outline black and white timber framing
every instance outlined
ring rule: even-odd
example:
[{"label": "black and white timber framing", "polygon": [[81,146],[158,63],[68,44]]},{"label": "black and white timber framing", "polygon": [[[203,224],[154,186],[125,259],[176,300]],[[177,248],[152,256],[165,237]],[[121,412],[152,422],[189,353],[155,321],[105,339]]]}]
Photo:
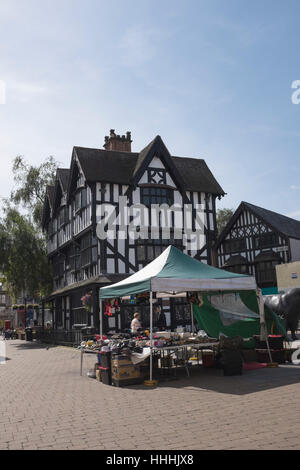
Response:
[{"label": "black and white timber framing", "polygon": [[300,221],[282,215],[246,202],[242,202],[239,206],[225,228],[219,236],[215,248],[217,259],[218,267],[234,272],[248,274],[255,276],[259,287],[264,288],[277,287],[275,266],[278,264],[291,262],[300,260]]},{"label": "black and white timber framing", "polygon": [[[70,169],[57,169],[55,186],[47,187],[43,216],[43,228],[47,234],[48,258],[53,267],[53,291],[50,297],[53,307],[53,322],[55,327],[70,329],[74,323],[91,323],[98,327],[98,292],[100,287],[124,278],[146,265],[161,253],[168,245],[173,243],[188,254],[204,262],[212,264],[212,246],[217,237],[216,218],[216,198],[221,198],[225,193],[213,176],[203,159],[178,157],[171,156],[160,136],[158,136],[139,153],[128,151],[94,149],[79,147],[73,149]],[[182,208],[184,204],[202,204],[204,208],[205,227],[200,248],[195,251],[187,248],[185,239],[172,240],[173,226],[171,230],[171,239],[148,240],[139,240],[123,239],[118,232],[115,239],[100,240],[97,236],[97,228],[99,207],[106,202],[115,207],[118,215],[120,196],[126,196],[129,204],[142,203],[146,206],[152,203],[179,204]],[[86,312],[82,306],[80,297],[90,291],[93,297],[91,312]],[[194,208],[190,227],[196,231],[198,227]],[[113,135],[119,146],[127,138]]]}]

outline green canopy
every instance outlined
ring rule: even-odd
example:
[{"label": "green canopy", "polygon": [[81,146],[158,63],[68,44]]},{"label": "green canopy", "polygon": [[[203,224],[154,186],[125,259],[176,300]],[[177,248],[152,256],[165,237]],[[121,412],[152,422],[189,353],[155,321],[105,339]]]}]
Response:
[{"label": "green canopy", "polygon": [[254,277],[229,272],[216,268],[201,262],[187,255],[173,246],[169,246],[163,253],[141,270],[124,280],[109,286],[100,289],[100,298],[108,298],[117,297],[144,292],[175,292],[196,291],[251,290],[256,289],[256,283]]}]

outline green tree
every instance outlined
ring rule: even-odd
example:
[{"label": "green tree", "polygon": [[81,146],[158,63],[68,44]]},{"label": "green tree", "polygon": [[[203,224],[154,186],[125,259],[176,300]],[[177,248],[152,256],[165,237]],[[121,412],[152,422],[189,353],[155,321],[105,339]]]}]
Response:
[{"label": "green tree", "polygon": [[51,289],[51,270],[47,260],[46,251],[46,243],[44,237],[36,229],[27,216],[19,213],[19,211],[8,203],[4,209],[4,216],[0,222],[0,270],[7,281],[11,294],[16,297],[24,293],[33,297],[42,296],[47,295]]},{"label": "green tree", "polygon": [[233,215],[235,210],[227,208],[222,208],[224,209],[218,209],[217,212],[217,226],[219,236],[220,234],[223,230]]},{"label": "green tree", "polygon": [[39,227],[41,226],[43,207],[46,188],[47,185],[53,185],[55,181],[55,176],[58,164],[52,156],[48,157],[43,163],[37,166],[32,165],[25,161],[22,156],[17,156],[13,161],[13,168],[12,166],[14,181],[17,188],[11,192],[11,201],[18,206],[20,204],[29,211],[32,216],[34,223]]}]

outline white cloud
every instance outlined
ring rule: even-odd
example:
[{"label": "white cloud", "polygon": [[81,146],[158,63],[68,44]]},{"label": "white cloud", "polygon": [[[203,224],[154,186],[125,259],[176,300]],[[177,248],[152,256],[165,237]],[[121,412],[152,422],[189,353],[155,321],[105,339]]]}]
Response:
[{"label": "white cloud", "polygon": [[291,185],[290,188],[292,190],[299,190],[300,188],[300,186],[298,185]]}]

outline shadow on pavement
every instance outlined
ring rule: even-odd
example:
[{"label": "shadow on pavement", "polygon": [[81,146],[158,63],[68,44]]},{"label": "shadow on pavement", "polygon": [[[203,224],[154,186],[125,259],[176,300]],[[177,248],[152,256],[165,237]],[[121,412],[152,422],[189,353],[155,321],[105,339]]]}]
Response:
[{"label": "shadow on pavement", "polygon": [[[191,377],[184,377],[172,378],[169,380],[160,379],[158,384],[158,388],[189,388],[193,390],[210,391],[223,394],[240,395],[247,395],[252,393],[256,393],[284,386],[295,384],[300,384],[300,366],[286,365],[282,365],[277,368],[267,368],[251,371],[246,371],[240,376],[224,376],[222,370],[216,369],[200,369],[197,371],[193,371]],[[126,387],[127,388],[150,391],[154,389],[143,385]]]},{"label": "shadow on pavement", "polygon": [[41,343],[36,341],[29,341],[13,340],[9,340],[9,348],[13,347],[17,349],[18,350],[23,350],[42,349],[48,349],[57,347],[56,345],[48,344]]}]

